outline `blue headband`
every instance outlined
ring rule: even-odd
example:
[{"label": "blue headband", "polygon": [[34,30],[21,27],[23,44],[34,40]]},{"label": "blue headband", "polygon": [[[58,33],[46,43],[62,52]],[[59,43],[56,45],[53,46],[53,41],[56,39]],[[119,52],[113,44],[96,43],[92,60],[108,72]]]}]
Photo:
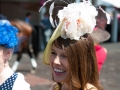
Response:
[{"label": "blue headband", "polygon": [[18,36],[17,38],[18,29],[16,27],[12,26],[8,20],[0,20],[0,46],[3,46],[7,48],[12,48],[16,46],[17,44],[18,46]]}]

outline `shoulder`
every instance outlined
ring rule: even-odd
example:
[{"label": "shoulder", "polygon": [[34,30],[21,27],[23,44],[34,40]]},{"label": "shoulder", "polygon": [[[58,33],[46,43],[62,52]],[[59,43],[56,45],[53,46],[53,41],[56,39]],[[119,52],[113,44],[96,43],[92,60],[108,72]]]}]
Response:
[{"label": "shoulder", "polygon": [[57,82],[53,83],[50,89],[51,90],[59,90],[56,88],[59,88],[58,84],[56,83]]},{"label": "shoulder", "polygon": [[98,90],[95,86],[89,83],[87,83],[85,89],[86,90],[90,90],[88,89],[93,90]]},{"label": "shoulder", "polygon": [[25,79],[23,74],[21,73],[17,73],[18,75],[16,80],[21,80],[21,81]]},{"label": "shoulder", "polygon": [[15,82],[14,83],[13,90],[17,90],[15,89],[20,90],[30,90],[30,85],[26,82],[24,77],[23,74],[19,73],[17,73],[18,75]]}]

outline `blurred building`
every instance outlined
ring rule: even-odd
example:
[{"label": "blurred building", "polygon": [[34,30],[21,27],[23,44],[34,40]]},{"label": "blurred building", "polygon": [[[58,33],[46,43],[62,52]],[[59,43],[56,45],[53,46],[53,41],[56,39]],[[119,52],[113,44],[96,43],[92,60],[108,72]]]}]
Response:
[{"label": "blurred building", "polygon": [[37,23],[39,19],[39,12],[38,12],[40,5],[39,4],[39,0],[0,0],[0,13],[1,13],[8,17],[8,19],[20,19],[24,20],[26,13],[28,12],[32,13],[32,18],[33,16],[32,21],[33,23]]}]

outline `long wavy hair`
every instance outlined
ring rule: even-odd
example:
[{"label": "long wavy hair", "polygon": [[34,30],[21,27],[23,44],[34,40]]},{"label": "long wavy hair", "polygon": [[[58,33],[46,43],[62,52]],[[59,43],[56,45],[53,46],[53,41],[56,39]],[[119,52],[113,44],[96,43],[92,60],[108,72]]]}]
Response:
[{"label": "long wavy hair", "polygon": [[[92,37],[88,34],[83,35],[85,36],[80,37],[80,38],[77,42],[76,40],[64,39],[60,37],[59,37],[52,43],[57,47],[65,50],[67,55],[70,69],[71,79],[70,84],[71,82],[72,90],[84,90],[86,86],[87,83],[89,83],[93,85],[99,90],[103,90],[100,84],[99,83],[99,75],[97,65],[97,61],[94,47],[94,43]],[[62,83],[57,82],[59,87],[59,90],[61,90],[62,84]]]}]

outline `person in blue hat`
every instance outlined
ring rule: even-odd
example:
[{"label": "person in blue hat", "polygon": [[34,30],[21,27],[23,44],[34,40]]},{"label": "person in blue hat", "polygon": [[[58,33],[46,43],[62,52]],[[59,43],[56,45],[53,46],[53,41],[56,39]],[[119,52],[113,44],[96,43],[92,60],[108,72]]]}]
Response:
[{"label": "person in blue hat", "polygon": [[9,60],[10,60],[13,54],[14,50],[14,48],[18,45],[18,41],[19,41],[17,37],[18,29],[10,24],[10,23],[6,18],[6,17],[0,14],[0,90],[30,90],[30,86],[25,80],[23,74],[19,73],[14,73],[14,71],[10,68],[9,64]]}]

